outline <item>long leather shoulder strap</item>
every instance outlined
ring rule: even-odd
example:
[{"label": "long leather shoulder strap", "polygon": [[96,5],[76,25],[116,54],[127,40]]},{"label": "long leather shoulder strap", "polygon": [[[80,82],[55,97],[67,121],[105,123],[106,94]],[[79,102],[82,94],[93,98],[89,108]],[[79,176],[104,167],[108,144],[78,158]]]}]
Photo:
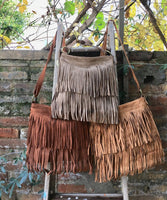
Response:
[{"label": "long leather shoulder strap", "polygon": [[108,26],[109,22],[108,21],[106,28],[105,35],[104,33],[104,38],[102,46],[100,53],[100,56],[104,56],[106,52],[107,44],[108,28]]},{"label": "long leather shoulder strap", "polygon": [[[137,86],[139,92],[142,94],[142,91],[137,78],[131,64],[130,63],[129,59],[126,52],[120,36],[119,33],[119,32],[114,21],[115,20],[109,20],[112,21],[115,27],[116,33],[117,31],[118,38],[122,47],[122,51],[123,50],[128,63],[130,69],[134,80]],[[104,41],[102,46],[102,50],[100,55],[104,55],[104,53],[106,49],[107,43],[108,27],[109,21],[108,21],[105,34],[104,37]]]},{"label": "long leather shoulder strap", "polygon": [[[51,58],[54,48],[56,44],[57,32],[56,33],[49,51],[46,63],[37,81],[33,94],[34,94],[34,98],[37,98],[38,95],[42,86],[44,79],[47,66]],[[62,44],[63,49],[65,46],[65,37],[63,37]]]},{"label": "long leather shoulder strap", "polygon": [[137,86],[139,93],[141,93],[142,96],[142,91],[139,83],[134,71],[131,64],[130,63],[129,59],[126,52],[123,44],[121,38],[119,34],[119,32],[114,21],[112,20],[111,20],[113,23],[115,27],[116,33],[117,31],[118,38],[120,42],[121,46],[123,50],[128,63],[130,69],[134,80]]},{"label": "long leather shoulder strap", "polygon": [[51,46],[50,49],[50,51],[49,51],[46,63],[38,79],[33,93],[35,98],[37,97],[39,93],[43,83],[44,79],[47,66],[51,58],[54,47],[55,47],[56,41],[57,31],[56,33]]}]

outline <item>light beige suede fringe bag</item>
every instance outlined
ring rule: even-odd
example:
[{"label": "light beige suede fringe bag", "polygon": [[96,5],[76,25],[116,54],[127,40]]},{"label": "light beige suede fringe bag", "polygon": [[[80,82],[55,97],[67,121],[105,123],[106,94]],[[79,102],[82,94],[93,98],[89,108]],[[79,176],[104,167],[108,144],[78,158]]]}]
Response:
[{"label": "light beige suede fringe bag", "polygon": [[[108,124],[118,124],[118,85],[116,65],[113,60],[113,56],[107,56],[103,55],[95,57],[86,57],[74,56],[62,53],[60,60],[59,73],[58,78],[58,82],[56,87],[55,94],[51,106],[52,117],[60,119],[68,120],[72,119],[73,120],[91,122],[101,123]],[[105,44],[107,39],[107,31],[105,37]]]}]

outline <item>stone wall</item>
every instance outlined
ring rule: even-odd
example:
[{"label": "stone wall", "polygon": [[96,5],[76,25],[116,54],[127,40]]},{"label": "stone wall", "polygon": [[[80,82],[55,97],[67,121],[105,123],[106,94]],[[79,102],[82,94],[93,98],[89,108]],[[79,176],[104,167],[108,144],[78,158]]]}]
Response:
[{"label": "stone wall", "polygon": [[[22,169],[22,162],[14,163],[12,158],[15,158],[17,153],[23,151],[26,147],[26,141],[28,121],[28,117],[35,83],[46,61],[48,51],[12,51],[4,50],[0,52],[0,155],[5,156],[8,161],[4,166],[7,172],[1,170],[0,174],[1,180],[6,180],[12,177],[17,177]],[[144,93],[146,95],[159,130],[165,152],[167,149],[167,70],[164,69],[167,64],[166,58],[167,54],[166,52],[141,52],[129,52],[129,56]],[[129,183],[128,181],[130,199],[155,200],[163,200],[167,199],[167,162],[162,165],[158,166],[152,170],[146,171],[140,175],[129,177]],[[86,173],[80,174],[62,174],[58,176],[58,183],[56,187],[57,192],[70,193],[74,192],[85,193],[121,193],[120,180],[100,184],[98,183],[94,183],[94,177]],[[44,83],[39,98],[39,103],[50,104],[51,99],[53,70],[54,60],[52,59],[48,66]],[[29,186],[25,186],[17,190],[13,195],[13,199],[40,199],[40,195],[37,192],[43,188],[43,174],[41,184],[35,187]],[[128,94],[125,95],[130,99],[135,99],[138,95],[138,94],[130,72],[127,76],[125,72],[125,79],[128,79]],[[118,65],[121,61],[121,54],[117,52]],[[4,200],[9,198],[4,195]],[[122,69],[119,65],[117,70]],[[119,80],[122,79],[120,74]]]}]

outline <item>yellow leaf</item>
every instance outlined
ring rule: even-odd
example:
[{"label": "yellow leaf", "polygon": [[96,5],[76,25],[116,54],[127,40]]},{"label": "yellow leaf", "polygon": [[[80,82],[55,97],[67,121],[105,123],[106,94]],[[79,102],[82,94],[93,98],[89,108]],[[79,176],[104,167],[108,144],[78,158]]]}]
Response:
[{"label": "yellow leaf", "polygon": [[111,4],[110,9],[108,17],[108,20],[110,20],[111,14],[114,6],[112,5]]},{"label": "yellow leaf", "polygon": [[167,16],[167,7],[165,7],[164,10],[164,15]]},{"label": "yellow leaf", "polygon": [[23,5],[19,6],[19,10],[22,14],[26,9],[26,6],[22,4]]},{"label": "yellow leaf", "polygon": [[81,2],[76,1],[75,4],[76,9],[77,7],[79,14],[81,12],[84,6]]},{"label": "yellow leaf", "polygon": [[23,4],[26,5],[28,5],[28,1],[27,0],[23,0]]},{"label": "yellow leaf", "polygon": [[22,6],[22,4],[20,3],[18,3],[17,6],[18,7]]},{"label": "yellow leaf", "polygon": [[31,48],[28,46],[24,46],[24,48],[29,49]]},{"label": "yellow leaf", "polygon": [[147,37],[147,42],[146,40],[145,44],[149,50],[152,46],[152,42],[151,44],[148,38]]},{"label": "yellow leaf", "polygon": [[136,5],[134,3],[130,8],[129,13],[129,17],[133,18],[134,16],[135,18],[136,12]]},{"label": "yellow leaf", "polygon": [[158,0],[154,0],[154,7],[158,12],[159,8]]},{"label": "yellow leaf", "polygon": [[75,47],[79,47],[80,45],[80,43],[77,43],[73,46]]},{"label": "yellow leaf", "polygon": [[165,36],[167,37],[167,29],[165,32]]},{"label": "yellow leaf", "polygon": [[23,47],[21,46],[17,46],[16,49],[21,49]]},{"label": "yellow leaf", "polygon": [[11,41],[9,37],[2,35],[0,35],[0,39],[2,40],[6,40],[4,42],[8,44],[12,42]]},{"label": "yellow leaf", "polygon": [[114,6],[112,4],[110,7],[110,12],[112,12]]},{"label": "yellow leaf", "polygon": [[94,33],[92,32],[90,36],[87,38],[93,43],[94,43],[93,38]]},{"label": "yellow leaf", "polygon": [[83,9],[83,5],[80,3],[79,2],[78,9],[79,14],[82,10]]},{"label": "yellow leaf", "polygon": [[78,31],[73,30],[70,35],[70,36],[75,35],[76,38],[80,35]]},{"label": "yellow leaf", "polygon": [[94,35],[94,40],[97,42],[99,38],[99,36],[97,34],[95,37]]},{"label": "yellow leaf", "polygon": [[22,44],[23,42],[22,41],[18,41],[17,44]]},{"label": "yellow leaf", "polygon": [[164,46],[162,42],[160,41],[162,40],[158,40],[153,43],[153,47],[155,51],[164,51]]},{"label": "yellow leaf", "polygon": [[[119,44],[118,39],[115,39],[115,49],[118,50],[119,48]],[[116,38],[116,37],[115,36],[115,38]]]},{"label": "yellow leaf", "polygon": [[162,26],[166,28],[165,29],[166,31],[167,21],[163,19],[161,19],[160,24],[162,28]]}]

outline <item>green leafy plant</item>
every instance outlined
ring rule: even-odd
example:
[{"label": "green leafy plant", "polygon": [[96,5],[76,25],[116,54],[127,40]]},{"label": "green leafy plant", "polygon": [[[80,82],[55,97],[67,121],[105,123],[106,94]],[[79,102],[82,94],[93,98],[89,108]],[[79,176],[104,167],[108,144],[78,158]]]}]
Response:
[{"label": "green leafy plant", "polygon": [[26,4],[28,4],[29,3],[25,0],[19,2],[22,2],[18,4],[17,1],[11,0],[6,1],[0,0],[0,5],[2,5],[0,9],[0,48],[1,48],[5,47],[9,42],[10,44],[11,39],[18,39],[20,38],[20,34],[24,33],[23,32],[24,27],[28,24],[30,17],[30,13],[26,12]]},{"label": "green leafy plant", "polygon": [[66,1],[64,4],[64,9],[72,15],[75,13],[75,3],[74,3],[71,1]]},{"label": "green leafy plant", "polygon": [[96,19],[94,25],[95,29],[100,31],[105,28],[106,24],[106,22],[104,20],[104,14],[101,12],[100,11],[96,17]]},{"label": "green leafy plant", "polygon": [[[5,180],[0,181],[0,200],[4,191],[11,199],[14,189],[17,188],[21,188],[23,184],[25,184],[31,187],[40,184],[41,180],[41,173],[34,173],[28,172],[28,170],[25,163],[26,155],[26,150],[20,152],[17,156],[13,158],[13,163],[16,164],[21,164],[22,167],[20,171],[19,172],[17,177],[12,177],[8,180],[5,179]],[[5,157],[9,155],[10,154],[15,154],[15,152],[11,152],[11,153],[4,155],[0,156],[0,172],[2,173],[6,173],[6,171],[5,167],[9,160],[8,161]]]},{"label": "green leafy plant", "polygon": [[165,64],[161,66],[160,69],[161,70],[167,70],[167,64]]}]

